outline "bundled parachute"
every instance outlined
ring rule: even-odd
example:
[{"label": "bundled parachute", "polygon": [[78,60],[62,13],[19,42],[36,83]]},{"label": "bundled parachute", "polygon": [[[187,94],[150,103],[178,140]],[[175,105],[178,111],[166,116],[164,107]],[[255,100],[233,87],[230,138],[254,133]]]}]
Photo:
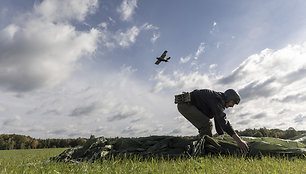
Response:
[{"label": "bundled parachute", "polygon": [[[65,151],[57,156],[51,158],[51,160],[67,162],[87,161],[92,162],[106,159],[110,157],[127,157],[140,156],[145,158],[148,157],[155,157],[172,158],[184,156],[184,157],[203,156],[209,154],[242,155],[240,150],[231,137],[227,136],[221,136],[214,138],[208,136],[198,137],[185,137],[163,136],[149,136],[151,137],[127,138],[113,138],[107,139],[103,137],[89,139],[83,146],[69,149]],[[242,138],[249,143],[250,152],[245,156],[279,155],[277,156],[297,156],[305,158],[306,154],[306,148],[305,144],[290,140],[285,140],[274,138],[262,137],[264,138],[244,137]]]}]

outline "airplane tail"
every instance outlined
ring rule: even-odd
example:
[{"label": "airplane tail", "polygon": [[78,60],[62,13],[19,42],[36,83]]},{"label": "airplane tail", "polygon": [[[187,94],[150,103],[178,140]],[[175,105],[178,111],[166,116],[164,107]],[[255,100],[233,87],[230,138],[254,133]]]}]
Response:
[{"label": "airplane tail", "polygon": [[171,57],[169,57],[165,60],[167,61],[170,60]]}]

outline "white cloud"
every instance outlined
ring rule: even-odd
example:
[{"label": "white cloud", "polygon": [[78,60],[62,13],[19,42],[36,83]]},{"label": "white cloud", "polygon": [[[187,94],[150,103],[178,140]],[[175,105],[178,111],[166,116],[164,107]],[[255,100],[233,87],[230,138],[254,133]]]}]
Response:
[{"label": "white cloud", "polygon": [[211,64],[209,67],[209,69],[213,69],[217,67],[217,64]]},{"label": "white cloud", "polygon": [[157,30],[160,28],[158,27],[157,27],[151,24],[147,23],[144,24],[140,27],[145,30]]},{"label": "white cloud", "polygon": [[303,76],[306,65],[306,60],[302,58],[305,56],[306,43],[302,45],[289,45],[282,49],[275,51],[268,49],[263,50],[261,53],[257,54],[251,56],[241,63],[239,67],[234,70],[232,74],[219,80],[222,82],[225,82],[235,84],[242,84],[238,87],[242,89],[245,85],[254,83],[259,84],[263,83],[269,79],[271,80],[268,86],[272,87],[276,87],[279,89],[293,85],[295,81],[303,80],[304,76]]},{"label": "white cloud", "polygon": [[113,18],[109,17],[108,16],[108,20],[113,24],[117,23],[116,22]]},{"label": "white cloud", "polygon": [[2,8],[0,12],[1,16],[6,16],[9,10],[6,8]]},{"label": "white cloud", "polygon": [[[22,21],[11,24],[0,31],[0,74],[1,86],[9,90],[24,92],[34,90],[43,87],[56,85],[67,79],[70,75],[77,67],[77,62],[80,58],[92,54],[96,48],[99,35],[99,31],[95,29],[88,31],[77,31],[74,27],[67,22],[72,19],[83,20],[87,13],[91,12],[93,7],[96,7],[97,2],[92,0],[84,1],[50,1],[46,0],[40,4],[36,4],[34,12]],[[62,24],[61,21],[67,21]],[[50,7],[50,10],[45,9]]]},{"label": "white cloud", "polygon": [[161,72],[160,70],[154,78],[157,82],[153,90],[153,92],[158,92],[165,88],[170,88],[176,86],[175,80],[169,79],[172,78],[167,75],[165,75],[163,69]]},{"label": "white cloud", "polygon": [[213,74],[201,74],[201,73],[197,71],[186,74],[184,72],[180,71],[174,71],[173,74],[165,74],[164,71],[159,71],[155,77],[154,78],[157,82],[153,89],[154,92],[158,92],[164,89],[169,88],[170,88],[175,91],[186,91],[191,90],[197,88],[211,88],[215,80],[210,77],[215,75]]},{"label": "white cloud", "polygon": [[[203,54],[205,50],[205,43],[203,42],[201,42],[197,50],[194,54],[194,58],[197,62],[197,60],[199,57],[199,56]],[[193,54],[191,54],[185,57],[181,57],[180,59],[180,63],[185,63],[189,62]],[[194,61],[190,64],[195,67],[197,68],[195,69],[200,69],[198,68],[202,65],[197,64],[199,63]]]},{"label": "white cloud", "polygon": [[108,117],[107,120],[111,122],[115,121],[124,120],[130,118],[135,118],[133,117],[141,114],[145,114],[145,109],[141,107],[137,106],[132,106],[124,105],[120,108],[118,108],[118,111],[114,111],[114,113],[110,114],[112,115]]},{"label": "white cloud", "polygon": [[153,37],[151,38],[151,42],[154,43],[155,43],[158,38],[160,37],[160,33],[153,33]]},{"label": "white cloud", "polygon": [[180,63],[186,63],[191,59],[191,55],[188,56],[184,58],[185,57],[181,57],[180,59]]},{"label": "white cloud", "polygon": [[96,103],[90,103],[85,105],[83,104],[80,106],[78,106],[74,109],[72,111],[70,115],[70,116],[75,117],[84,117],[88,116],[87,117],[91,115],[93,113],[94,113],[97,108],[98,107]]},{"label": "white cloud", "polygon": [[210,34],[214,34],[214,33],[216,30],[217,26],[217,22],[215,20],[213,23],[212,29],[210,30]]},{"label": "white cloud", "polygon": [[195,54],[195,55],[194,59],[198,59],[199,56],[204,52],[205,48],[205,44],[203,42],[201,43],[200,44]]},{"label": "white cloud", "polygon": [[[3,32],[6,33],[7,38],[8,40],[12,40],[17,31],[20,30],[20,29],[21,28],[16,25],[12,24],[3,29]],[[5,37],[5,35],[1,36],[4,37]]]},{"label": "white cloud", "polygon": [[123,0],[120,6],[120,7],[117,8],[117,13],[118,11],[121,15],[121,20],[126,21],[128,21],[132,19],[132,16],[134,12],[135,8],[137,8],[137,0]]},{"label": "white cloud", "polygon": [[21,122],[21,120],[22,120],[20,116],[16,116],[12,118],[9,118],[5,120],[4,121],[2,125],[3,126],[19,126]]},{"label": "white cloud", "polygon": [[104,28],[102,29],[107,29],[108,27],[108,23],[104,22],[101,23],[97,26]]},{"label": "white cloud", "polygon": [[136,39],[136,38],[140,32],[140,29],[138,27],[134,26],[133,27],[129,29],[125,32],[118,32],[118,36],[117,34],[115,37],[118,43],[121,47],[129,47],[131,44],[135,43]]},{"label": "white cloud", "polygon": [[34,5],[34,15],[45,21],[52,22],[58,22],[74,20],[83,21],[88,14],[91,14],[95,12],[95,11],[98,7],[98,0],[72,0],[74,1],[66,0],[45,0],[40,3]]},{"label": "white cloud", "polygon": [[[151,24],[146,23],[140,26],[133,26],[129,28],[125,31],[119,30],[115,32],[113,32],[107,29],[107,27],[104,27],[104,30],[101,31],[101,43],[106,47],[112,49],[112,48],[121,47],[125,48],[129,47],[135,43],[138,36],[142,31],[152,30],[156,30],[159,28],[157,27],[156,27]],[[158,40],[159,35],[154,35],[154,37],[150,40],[153,42],[155,42],[157,38]],[[104,24],[103,24],[104,26],[106,25]]]},{"label": "white cloud", "polygon": [[217,42],[216,44],[216,48],[221,48],[219,47],[223,44],[221,42]]},{"label": "white cloud", "polygon": [[[159,30],[159,27],[153,25],[148,23],[143,24],[140,28],[140,30]],[[160,33],[156,33],[154,32],[152,37],[151,40],[152,43],[155,43],[158,38],[160,37]]]},{"label": "white cloud", "polygon": [[0,106],[0,113],[6,110],[4,107]]}]

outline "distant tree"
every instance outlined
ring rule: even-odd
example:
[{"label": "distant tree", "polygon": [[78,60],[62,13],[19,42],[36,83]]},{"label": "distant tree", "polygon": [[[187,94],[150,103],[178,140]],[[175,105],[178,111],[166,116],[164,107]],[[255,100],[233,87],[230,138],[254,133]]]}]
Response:
[{"label": "distant tree", "polygon": [[7,148],[7,144],[1,136],[0,138],[0,150],[6,150]]},{"label": "distant tree", "polygon": [[21,149],[26,149],[25,144],[26,143],[22,142],[19,147]]},{"label": "distant tree", "polygon": [[279,138],[283,136],[284,134],[285,133],[279,131],[277,132],[273,132],[273,137],[275,138]]},{"label": "distant tree", "polygon": [[72,148],[73,147],[84,145],[87,140],[84,138],[82,138],[78,137],[80,138],[74,139],[72,141],[71,140],[69,144]]},{"label": "distant tree", "polygon": [[84,145],[86,143],[87,139],[83,138],[77,138],[77,144],[80,145]]},{"label": "distant tree", "polygon": [[46,142],[46,148],[51,148],[51,145],[52,143],[50,139],[47,139]]},{"label": "distant tree", "polygon": [[38,148],[47,148],[46,144],[46,140],[44,139],[38,139],[39,143]]},{"label": "distant tree", "polygon": [[31,147],[32,149],[36,149],[37,148],[39,143],[38,140],[34,139],[31,143]]},{"label": "distant tree", "polygon": [[15,133],[12,137],[12,139],[16,142],[15,147],[17,149],[23,149],[25,147],[26,137],[21,135],[15,135]]},{"label": "distant tree", "polygon": [[297,136],[300,136],[302,134],[298,132],[292,127],[289,127],[285,132],[285,134],[281,137],[279,138],[289,139],[293,138]]},{"label": "distant tree", "polygon": [[257,137],[263,137],[262,133],[260,131],[256,131],[254,135],[252,136]]},{"label": "distant tree", "polygon": [[264,127],[265,128],[260,128],[259,131],[262,135],[262,137],[268,137],[270,133],[269,130]]},{"label": "distant tree", "polygon": [[239,135],[244,136],[253,136],[254,135],[256,130],[254,129],[245,129],[244,131],[238,132]]},{"label": "distant tree", "polygon": [[59,145],[56,147],[68,147],[69,145],[69,141],[71,140],[67,139],[62,139],[59,141]]},{"label": "distant tree", "polygon": [[8,141],[8,149],[10,150],[15,149],[16,142],[13,140],[14,139],[10,137]]}]

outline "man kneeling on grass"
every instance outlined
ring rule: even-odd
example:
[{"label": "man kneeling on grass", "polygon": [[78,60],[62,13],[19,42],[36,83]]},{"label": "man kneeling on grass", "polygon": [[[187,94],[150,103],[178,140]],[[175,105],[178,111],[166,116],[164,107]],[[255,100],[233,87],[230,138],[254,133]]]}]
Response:
[{"label": "man kneeling on grass", "polygon": [[246,153],[248,152],[248,146],[246,142],[239,137],[233,129],[230,123],[226,118],[226,114],[224,113],[224,109],[227,108],[232,107],[236,104],[238,105],[240,101],[240,97],[238,93],[233,89],[229,89],[224,92],[217,92],[212,90],[206,89],[202,89],[200,90],[195,90],[189,93],[185,92],[182,94],[175,96],[175,102],[177,105],[179,112],[197,128],[200,136],[207,135],[212,137],[212,123],[210,119],[214,118],[215,127],[218,134],[221,135],[225,132],[231,136],[235,140],[242,151]]}]

